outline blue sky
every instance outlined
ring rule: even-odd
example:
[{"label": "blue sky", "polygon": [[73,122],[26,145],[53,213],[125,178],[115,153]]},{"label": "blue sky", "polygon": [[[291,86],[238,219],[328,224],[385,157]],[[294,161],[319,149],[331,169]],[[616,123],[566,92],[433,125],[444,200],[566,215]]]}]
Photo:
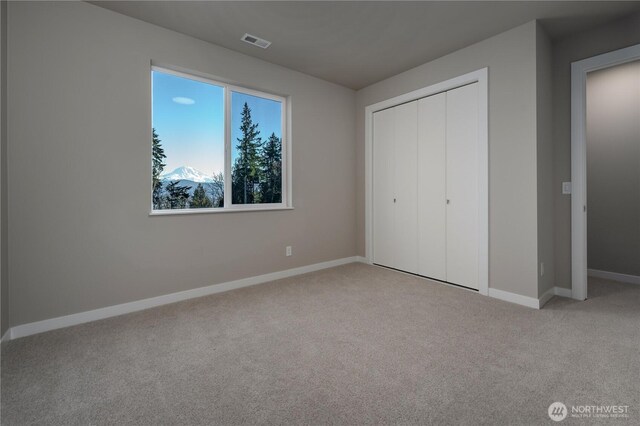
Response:
[{"label": "blue sky", "polygon": [[224,100],[222,87],[155,71],[153,71],[153,115],[152,124],[160,138],[167,157],[165,172],[169,172],[180,166],[190,166],[208,174],[224,170]]},{"label": "blue sky", "polygon": [[[153,109],[152,124],[159,136],[167,158],[164,172],[169,172],[180,166],[191,166],[207,174],[222,172],[224,165],[224,91],[223,87],[156,71],[153,71]],[[254,123],[259,123],[260,136],[265,140],[274,132],[281,138],[281,103],[279,102],[240,93],[232,92],[232,160],[235,156],[236,138],[240,137],[240,117],[244,102],[248,102]]]}]

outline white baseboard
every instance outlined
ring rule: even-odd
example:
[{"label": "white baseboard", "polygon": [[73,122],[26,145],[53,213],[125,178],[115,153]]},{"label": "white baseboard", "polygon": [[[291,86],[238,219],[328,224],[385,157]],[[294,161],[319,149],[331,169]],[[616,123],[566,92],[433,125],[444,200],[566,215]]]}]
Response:
[{"label": "white baseboard", "polygon": [[549,289],[538,299],[538,309],[542,308],[551,298],[555,296],[555,287],[553,287]]},{"label": "white baseboard", "polygon": [[553,296],[557,296],[571,298],[572,294],[571,289],[568,289],[560,287],[553,287],[548,290],[538,299],[517,294],[493,288],[489,288],[489,296],[505,301],[536,309],[542,308]]},{"label": "white baseboard", "polygon": [[551,288],[544,293],[539,299],[539,308],[542,308],[553,296],[557,296],[570,298],[572,297],[572,293],[571,289],[564,288],[555,286]]},{"label": "white baseboard", "polygon": [[12,337],[11,336],[11,329],[10,327],[0,339],[0,343],[10,341]]},{"label": "white baseboard", "polygon": [[517,294],[494,288],[489,288],[489,296],[495,298],[505,301],[536,309],[540,309],[540,303],[539,299],[530,297],[524,296]]},{"label": "white baseboard", "polygon": [[307,273],[355,262],[363,262],[362,257],[353,256],[286,270],[198,288],[116,305],[26,324],[15,326],[9,329],[2,338],[2,341],[23,337],[48,331],[121,315],[181,301],[250,286]]},{"label": "white baseboard", "polygon": [[570,288],[558,287],[557,286],[553,288],[554,290],[554,294],[558,296],[568,298],[572,298],[572,291]]},{"label": "white baseboard", "polygon": [[640,276],[631,275],[600,270],[588,269],[587,272],[588,276],[591,276],[606,279],[627,283],[636,284],[640,284]]}]

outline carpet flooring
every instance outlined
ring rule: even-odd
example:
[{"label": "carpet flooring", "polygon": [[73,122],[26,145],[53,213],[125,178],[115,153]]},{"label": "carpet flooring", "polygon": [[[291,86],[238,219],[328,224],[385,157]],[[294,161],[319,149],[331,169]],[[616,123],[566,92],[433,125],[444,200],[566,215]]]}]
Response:
[{"label": "carpet flooring", "polygon": [[[589,300],[581,302],[555,297],[541,310],[530,309],[397,272],[363,264],[353,264],[11,341],[2,345],[1,376],[1,424],[85,425],[90,424],[188,425],[211,424],[437,424],[502,425],[551,423],[546,410],[555,400],[570,405],[629,405],[628,420],[614,420],[623,424],[640,424],[640,286],[593,279],[589,284]],[[585,419],[568,418],[562,423],[585,424]],[[592,424],[603,419],[586,419]]]}]

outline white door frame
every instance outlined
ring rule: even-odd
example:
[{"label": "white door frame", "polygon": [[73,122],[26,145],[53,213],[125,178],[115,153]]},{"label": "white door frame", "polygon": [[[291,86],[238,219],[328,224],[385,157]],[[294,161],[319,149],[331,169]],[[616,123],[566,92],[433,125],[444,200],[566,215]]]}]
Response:
[{"label": "white door frame", "polygon": [[640,59],[640,44],[571,63],[571,175],[572,183],[571,216],[572,283],[572,298],[584,301],[587,297],[587,181],[586,136],[586,82],[588,73]]},{"label": "white door frame", "polygon": [[377,103],[365,107],[365,217],[366,261],[371,264],[373,260],[373,224],[372,220],[373,208],[373,185],[372,181],[373,163],[373,113],[378,111],[473,83],[478,83],[478,112],[479,116],[478,127],[478,194],[479,198],[478,219],[478,290],[480,294],[488,295],[488,244],[489,240],[488,197],[489,193],[488,182],[488,68],[484,68],[460,76]]}]

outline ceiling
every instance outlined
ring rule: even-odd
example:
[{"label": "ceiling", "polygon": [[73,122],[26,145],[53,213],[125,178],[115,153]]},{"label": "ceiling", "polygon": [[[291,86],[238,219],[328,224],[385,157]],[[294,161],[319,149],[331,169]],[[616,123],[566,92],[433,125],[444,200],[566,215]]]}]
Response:
[{"label": "ceiling", "polygon": [[[185,1],[91,1],[96,5],[203,40],[348,87],[356,90],[532,20],[539,18],[552,38],[558,38],[577,31],[584,30],[640,10],[640,1],[550,1],[490,2],[482,1],[460,2],[411,2],[389,1],[367,2],[262,2],[226,1],[199,2]],[[272,41],[272,45],[266,50],[242,42],[240,38],[245,32]]]}]

